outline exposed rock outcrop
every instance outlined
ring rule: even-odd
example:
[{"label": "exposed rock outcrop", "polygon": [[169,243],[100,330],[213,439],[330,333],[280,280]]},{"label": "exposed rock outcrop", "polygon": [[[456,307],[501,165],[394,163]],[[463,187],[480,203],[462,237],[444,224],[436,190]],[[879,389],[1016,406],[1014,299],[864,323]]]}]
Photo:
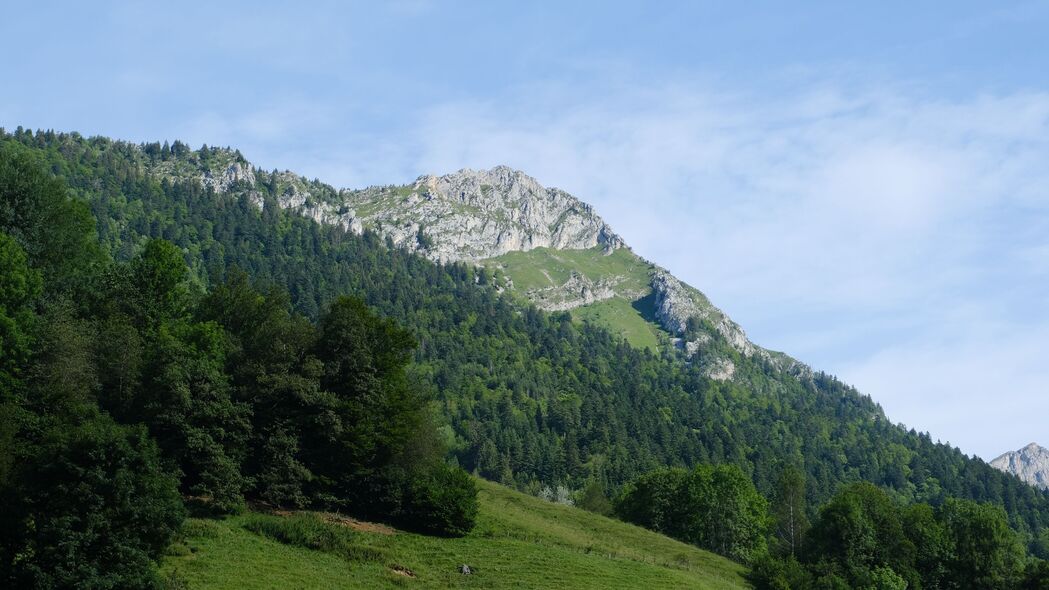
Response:
[{"label": "exposed rock outcrop", "polygon": [[1034,442],[1019,450],[1007,452],[991,461],[990,465],[1004,472],[1015,475],[1030,484],[1043,489],[1049,489],[1049,451]]},{"label": "exposed rock outcrop", "polygon": [[542,187],[534,178],[505,166],[499,166],[489,170],[476,171],[468,169],[442,176],[422,176],[410,187],[375,187],[358,191],[343,191],[340,195],[362,226],[374,228],[391,238],[396,244],[419,250],[423,254],[440,262],[484,260],[515,251],[526,251],[541,247],[557,249],[586,249],[601,245],[610,251],[624,246],[622,239],[585,203],[559,189]]},{"label": "exposed rock outcrop", "polygon": [[616,289],[617,285],[621,282],[621,277],[609,277],[594,281],[583,275],[573,271],[568,280],[562,285],[527,290],[526,296],[540,308],[549,311],[567,311],[578,307],[624,294]]},{"label": "exposed rock outcrop", "polygon": [[240,160],[234,160],[226,166],[216,171],[212,169],[206,169],[200,177],[201,183],[205,188],[211,188],[217,193],[226,193],[237,183],[242,182],[249,186],[254,187],[256,182],[255,172],[248,163]]}]

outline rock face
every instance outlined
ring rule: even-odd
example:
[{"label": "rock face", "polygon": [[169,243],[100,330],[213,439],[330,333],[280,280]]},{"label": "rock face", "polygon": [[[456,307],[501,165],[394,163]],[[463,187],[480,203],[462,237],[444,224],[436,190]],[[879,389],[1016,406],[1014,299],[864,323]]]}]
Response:
[{"label": "rock face", "polygon": [[559,189],[542,187],[534,178],[505,166],[499,166],[489,170],[461,170],[454,174],[420,177],[410,187],[375,187],[358,191],[342,191],[340,195],[355,221],[389,236],[396,244],[414,249],[436,261],[476,261],[495,257],[512,251],[526,251],[541,247],[557,249],[586,249],[601,245],[608,251],[625,246],[622,239],[585,203]]},{"label": "rock face", "polygon": [[655,294],[656,316],[662,326],[673,334],[685,334],[689,319],[694,318],[705,321],[733,347],[749,357],[757,349],[747,338],[741,327],[730,320],[721,310],[714,306],[699,292],[683,283],[664,269],[657,268],[653,274],[652,287]]},{"label": "rock face", "polygon": [[594,281],[583,275],[573,272],[567,281],[562,285],[545,288],[529,289],[525,295],[541,309],[548,311],[565,311],[624,294],[616,289],[619,282],[617,277],[609,277]]},{"label": "rock face", "polygon": [[1049,451],[1034,442],[1019,450],[1007,452],[991,461],[990,465],[1004,472],[1015,475],[1030,484],[1043,489],[1049,489]]}]

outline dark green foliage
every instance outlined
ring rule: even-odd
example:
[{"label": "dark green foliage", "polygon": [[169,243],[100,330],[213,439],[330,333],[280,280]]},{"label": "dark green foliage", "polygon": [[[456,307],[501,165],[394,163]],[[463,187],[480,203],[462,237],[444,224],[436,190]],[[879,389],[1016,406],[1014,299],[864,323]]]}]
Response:
[{"label": "dark green foliage", "polygon": [[[568,314],[545,314],[498,295],[483,275],[464,265],[439,266],[396,248],[373,234],[357,236],[280,209],[279,176],[259,172],[255,187],[239,185],[220,195],[203,188],[194,177],[239,155],[211,148],[197,153],[177,142],[167,151],[96,138],[22,131],[0,138],[19,162],[44,161],[95,214],[102,249],[122,263],[95,273],[96,263],[40,267],[43,276],[83,277],[68,284],[90,283],[69,303],[47,305],[40,341],[86,343],[90,352],[64,361],[38,345],[41,372],[30,380],[39,391],[63,391],[62,399],[96,398],[121,421],[145,421],[161,443],[165,458],[184,474],[183,491],[237,500],[239,493],[280,506],[350,506],[365,513],[397,514],[410,495],[407,473],[424,473],[440,453],[431,425],[416,414],[359,424],[365,408],[422,408],[435,392],[444,422],[440,437],[466,469],[528,490],[558,483],[577,490],[594,480],[612,491],[643,473],[665,465],[733,463],[768,497],[777,498],[781,464],[800,466],[809,507],[829,500],[843,482],[867,480],[890,491],[892,501],[942,503],[952,495],[1004,505],[1011,525],[1033,539],[1049,524],[1049,496],[929,438],[889,422],[875,403],[825,374],[793,377],[755,358],[743,358],[716,335],[704,351],[733,358],[737,379],[713,383],[670,351],[659,354],[635,350],[597,327],[574,324]],[[394,337],[350,305],[337,312],[362,321],[317,332],[312,325],[341,295],[354,295],[378,316],[410,328],[419,347],[367,350],[370,333]],[[31,266],[39,259],[28,226],[6,221],[4,227],[27,252]],[[335,447],[350,453],[363,469],[354,475],[322,455]],[[313,181],[310,199],[337,199],[332,188]],[[185,181],[151,175],[150,167],[162,162]],[[877,564],[864,575],[891,585],[891,575]],[[199,460],[183,455],[181,440],[205,451]],[[421,436],[397,437],[412,423],[424,424]],[[325,427],[346,424],[346,433],[324,439]],[[48,211],[75,211],[62,195]],[[846,583],[846,574],[826,573],[822,581]],[[171,412],[156,412],[156,400],[171,400]],[[62,380],[65,365],[84,377]],[[914,530],[936,535],[916,516]],[[172,263],[180,254],[189,265],[186,273]],[[347,489],[346,483],[365,477],[368,485]],[[707,333],[709,327],[694,321],[689,330]],[[202,303],[196,298],[207,286],[213,291]],[[155,293],[139,304],[140,288]],[[232,484],[223,490],[211,473]],[[277,287],[256,292],[250,283]],[[389,383],[376,384],[378,374],[389,375]]]},{"label": "dark green foliage", "polygon": [[730,465],[713,466],[698,465],[690,471],[675,469],[658,470],[642,476],[627,485],[616,503],[616,513],[623,519],[743,562],[747,562],[766,552],[765,537],[768,529],[767,502],[757,492],[751,482],[737,467]]},{"label": "dark green foliage", "polygon": [[0,546],[0,578],[19,588],[148,588],[155,583],[152,562],[159,558],[183,519],[183,510],[174,479],[162,471],[156,447],[141,427],[120,426],[101,416],[77,425],[51,429],[35,448],[29,450],[2,489],[4,508]]},{"label": "dark green foliage", "polygon": [[466,472],[461,469],[437,463],[423,474],[410,478],[404,504],[398,515],[398,521],[409,525],[417,530],[434,534],[450,536],[461,536],[467,534],[474,526],[478,510],[477,492],[475,483]]},{"label": "dark green foliage", "polygon": [[[290,310],[288,296],[278,288],[262,296],[242,277],[204,297],[179,248],[164,240],[148,239],[124,262],[111,263],[95,256],[98,249],[69,250],[94,241],[90,224],[81,223],[85,208],[68,199],[63,185],[42,169],[36,155],[4,141],[0,161],[0,429],[0,585],[33,588],[148,588],[157,584],[152,568],[184,517],[182,491],[193,504],[218,513],[237,511],[247,498],[284,506],[338,507],[442,534],[465,534],[473,525],[477,504],[473,481],[459,468],[446,467],[428,406],[430,388],[414,388],[405,371],[415,344],[409,333],[354,299],[336,301],[320,329]],[[47,221],[54,238],[38,226]]]},{"label": "dark green foliage", "polygon": [[606,516],[610,516],[615,512],[612,503],[609,499],[605,490],[601,483],[596,480],[592,480],[587,483],[579,494],[575,504],[576,506],[585,510]]},{"label": "dark green foliage", "polygon": [[39,272],[29,266],[25,252],[14,239],[0,231],[0,388],[13,386],[14,380],[20,377],[21,369],[26,364],[30,350],[30,334],[34,318],[31,307],[41,294],[41,278]]},{"label": "dark green foliage", "polygon": [[1024,579],[1020,586],[1020,590],[1043,590],[1049,587],[1049,562],[1040,559],[1036,560],[1032,560],[1028,565],[1024,573]]},{"label": "dark green foliage", "polygon": [[865,481],[847,486],[828,503],[822,507],[806,539],[804,561],[815,565],[815,570],[822,576],[835,575],[858,587],[870,583],[870,578],[878,568],[887,567],[898,573],[910,572],[915,546],[906,538],[899,515],[899,508],[884,491]]},{"label": "dark green foliage", "polygon": [[408,387],[404,371],[415,343],[410,334],[389,320],[380,318],[359,299],[345,297],[335,301],[321,322],[315,353],[324,366],[320,384],[332,396],[327,413],[332,422],[326,430],[336,435],[310,436],[304,446],[316,473],[329,485],[354,493],[360,491],[352,501],[371,502],[376,498],[361,487],[362,480],[371,477],[382,467],[401,457],[414,434],[423,426],[426,400]]},{"label": "dark green foliage", "polygon": [[94,235],[95,221],[85,204],[68,198],[68,189],[62,181],[44,172],[44,162],[39,153],[12,142],[1,142],[0,147],[0,232],[8,234],[27,252],[30,263],[34,268],[43,270],[47,288],[53,291],[75,292],[96,269],[103,259]]}]

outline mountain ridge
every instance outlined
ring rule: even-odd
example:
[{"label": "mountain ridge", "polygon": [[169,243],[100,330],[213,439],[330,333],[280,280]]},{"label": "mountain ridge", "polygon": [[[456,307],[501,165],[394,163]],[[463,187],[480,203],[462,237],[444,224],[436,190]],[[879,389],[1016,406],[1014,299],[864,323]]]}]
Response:
[{"label": "mountain ridge", "polygon": [[[653,324],[653,332],[690,361],[702,362],[710,379],[731,380],[736,366],[730,355],[714,351],[710,343],[719,338],[738,354],[758,358],[797,376],[811,376],[812,369],[787,355],[762,348],[750,341],[743,329],[700,291],[677,278],[669,271],[637,255],[617,232],[597,214],[593,206],[561,189],[544,186],[532,176],[503,164],[486,170],[461,169],[444,175],[424,174],[410,184],[373,186],[360,189],[341,189],[285,171],[266,172],[254,166],[236,150],[211,148],[207,159],[197,160],[195,169],[163,162],[149,172],[159,178],[196,178],[202,187],[220,193],[244,192],[259,209],[265,206],[257,186],[263,182],[276,190],[279,205],[322,223],[337,225],[358,234],[371,229],[396,245],[440,263],[465,262],[490,268],[498,274],[498,288],[508,290],[546,311],[573,311],[617,299],[635,308],[635,317],[625,318],[636,328],[645,322]],[[566,277],[553,278],[542,263],[533,263],[550,283],[519,289],[502,256],[546,250],[556,259],[559,252],[572,251],[595,267],[602,266],[600,258],[625,250],[617,273],[602,269],[590,274],[571,267]],[[605,325],[615,332],[618,325]]]}]

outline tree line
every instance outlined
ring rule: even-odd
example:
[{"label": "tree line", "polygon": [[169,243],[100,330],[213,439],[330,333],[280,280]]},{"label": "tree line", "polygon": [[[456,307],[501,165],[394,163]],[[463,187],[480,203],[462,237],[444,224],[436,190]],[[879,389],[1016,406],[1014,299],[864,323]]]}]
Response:
[{"label": "tree line", "polygon": [[921,502],[905,505],[869,482],[848,483],[816,511],[810,526],[803,473],[792,465],[781,470],[771,502],[762,497],[736,465],[699,465],[690,470],[666,468],[647,473],[627,484],[614,502],[614,511],[620,518],[750,565],[750,580],[758,590],[859,589],[868,590],[1033,590],[1049,587],[1049,562],[1028,556],[1020,536],[1009,527],[1005,511],[999,506],[951,497],[936,507]]}]

